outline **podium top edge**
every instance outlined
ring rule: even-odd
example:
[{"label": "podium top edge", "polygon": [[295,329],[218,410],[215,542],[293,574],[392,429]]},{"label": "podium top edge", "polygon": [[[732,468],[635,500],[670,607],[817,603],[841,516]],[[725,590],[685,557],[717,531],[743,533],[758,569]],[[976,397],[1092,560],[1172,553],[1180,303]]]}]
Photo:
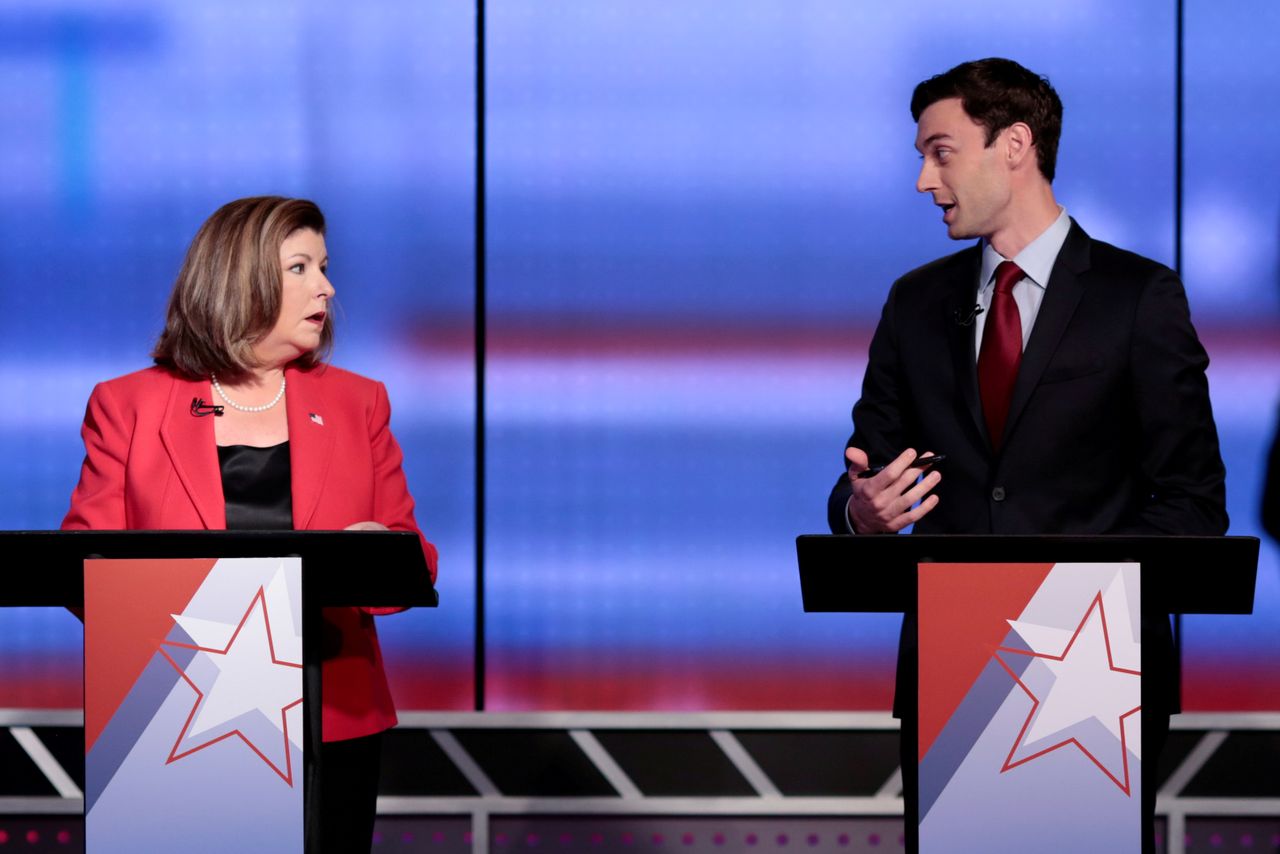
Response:
[{"label": "podium top edge", "polygon": [[7,565],[37,561],[42,571],[10,573],[0,596],[0,606],[78,606],[83,600],[82,571],[86,559],[111,560],[277,558],[301,558],[305,567],[304,596],[316,605],[435,606],[438,602],[417,532],[400,531],[332,530],[78,530],[66,531],[32,530],[28,531],[0,531],[0,550],[8,551]]},{"label": "podium top edge", "polygon": [[[916,567],[922,564],[1081,563],[1137,562],[1159,574],[1160,581],[1144,599],[1144,609],[1170,613],[1250,613],[1253,607],[1260,539],[1248,536],[1138,535],[833,535],[799,535],[796,540],[804,608],[809,611],[911,611],[916,605]],[[1204,570],[1213,568],[1212,584],[1205,583]],[[851,566],[874,572],[850,572]]]},{"label": "podium top edge", "polygon": [[416,538],[417,534],[409,531],[381,530],[350,530],[270,529],[253,530],[239,529],[226,530],[192,529],[187,530],[177,529],[31,529],[27,530],[0,530],[0,538],[12,537],[85,538],[100,537],[110,539],[175,537],[182,538],[265,539],[358,537],[371,535]]},{"label": "podium top edge", "polygon": [[1070,561],[1142,560],[1164,564],[1172,561],[1216,559],[1238,566],[1255,567],[1260,551],[1260,538],[1248,536],[1089,534],[1010,535],[992,534],[864,535],[842,534],[814,534],[796,536],[796,550],[802,564],[858,555],[899,562],[970,562],[974,560],[1051,562]]},{"label": "podium top edge", "polygon": [[1224,535],[1220,536],[1165,534],[945,534],[842,534],[817,533],[797,535],[796,541],[849,539],[889,541],[898,540],[920,543],[973,541],[1050,542],[1080,543],[1090,541],[1113,543],[1150,543],[1174,541],[1183,542],[1260,542],[1259,537],[1247,535]]}]

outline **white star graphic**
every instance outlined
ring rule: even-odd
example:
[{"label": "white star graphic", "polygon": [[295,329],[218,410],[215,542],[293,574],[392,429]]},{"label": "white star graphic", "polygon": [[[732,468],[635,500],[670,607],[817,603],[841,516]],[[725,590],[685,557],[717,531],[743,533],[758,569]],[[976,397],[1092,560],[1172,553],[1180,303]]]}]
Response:
[{"label": "white star graphic", "polygon": [[[1017,631],[1029,644],[1031,651],[1001,647],[996,658],[1034,703],[1005,762],[1004,772],[1065,745],[1073,744],[1128,795],[1129,791],[1128,751],[1138,755],[1138,729],[1134,715],[1141,709],[1139,670],[1119,666],[1113,657],[1106,609],[1100,591],[1091,603],[1079,625],[1058,652],[1037,651],[1035,644],[1060,637],[1053,628],[1013,624]],[[1048,686],[1035,693],[1027,683],[1030,670],[1019,677],[1006,659],[1014,655],[1031,656],[1034,660],[1030,666],[1042,665],[1048,672]]]},{"label": "white star graphic", "polygon": [[[279,775],[292,785],[292,771],[289,749],[290,736],[287,713],[302,702],[302,672],[300,663],[281,659],[276,650],[264,589],[259,588],[237,626],[222,624],[231,634],[222,649],[165,641],[166,645],[196,650],[196,657],[212,664],[217,671],[211,683],[198,675],[199,668],[182,668],[161,648],[165,656],[197,694],[197,700],[174,745],[168,761],[175,761],[231,736],[237,736]],[[182,622],[184,630],[193,629],[197,637],[220,633],[217,622],[184,618]],[[194,736],[208,735],[199,744],[189,745]],[[272,748],[275,739],[267,734],[279,733],[279,746]],[[296,743],[300,734],[295,732],[291,735]],[[249,718],[243,717],[252,712],[259,713]],[[268,754],[275,754],[278,761],[273,761]]]}]

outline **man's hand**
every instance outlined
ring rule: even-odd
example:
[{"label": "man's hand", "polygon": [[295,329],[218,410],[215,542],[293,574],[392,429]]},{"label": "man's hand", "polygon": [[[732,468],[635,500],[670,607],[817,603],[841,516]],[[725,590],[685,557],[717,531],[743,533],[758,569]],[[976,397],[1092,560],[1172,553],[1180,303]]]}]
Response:
[{"label": "man's hand", "polygon": [[920,456],[913,449],[907,449],[875,476],[859,479],[858,474],[870,467],[866,452],[854,446],[846,450],[852,494],[847,506],[847,513],[854,530],[859,533],[894,533],[922,518],[937,505],[939,498],[929,492],[941,481],[941,474],[932,470],[920,480],[923,469],[913,467],[912,463]]}]

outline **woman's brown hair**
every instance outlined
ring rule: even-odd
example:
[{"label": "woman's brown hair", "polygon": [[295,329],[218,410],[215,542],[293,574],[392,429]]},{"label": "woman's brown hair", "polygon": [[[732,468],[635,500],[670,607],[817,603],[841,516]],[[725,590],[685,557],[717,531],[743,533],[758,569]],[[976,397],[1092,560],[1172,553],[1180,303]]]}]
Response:
[{"label": "woman's brown hair", "polygon": [[[155,362],[193,379],[214,374],[228,383],[240,380],[257,365],[251,348],[272,329],[280,313],[283,281],[279,255],[281,245],[289,235],[302,228],[325,234],[325,217],[312,201],[273,196],[238,199],[219,208],[200,228],[190,245],[170,297],[164,329],[151,355]],[[319,348],[298,358],[294,364],[305,369],[316,366],[331,349],[333,336],[331,311],[326,316]]]}]

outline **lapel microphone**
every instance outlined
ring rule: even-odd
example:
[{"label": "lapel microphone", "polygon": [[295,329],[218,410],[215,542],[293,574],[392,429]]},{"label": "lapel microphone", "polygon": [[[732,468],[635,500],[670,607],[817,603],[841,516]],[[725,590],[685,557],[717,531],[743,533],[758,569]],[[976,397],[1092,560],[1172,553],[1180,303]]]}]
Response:
[{"label": "lapel microphone", "polygon": [[203,398],[193,398],[190,408],[190,412],[193,416],[200,417],[204,417],[209,415],[220,416],[224,415],[224,407],[220,405],[206,404]]},{"label": "lapel microphone", "polygon": [[961,327],[968,327],[973,325],[977,316],[985,311],[979,304],[975,304],[967,313],[959,309],[953,311],[953,319],[956,324]]}]

